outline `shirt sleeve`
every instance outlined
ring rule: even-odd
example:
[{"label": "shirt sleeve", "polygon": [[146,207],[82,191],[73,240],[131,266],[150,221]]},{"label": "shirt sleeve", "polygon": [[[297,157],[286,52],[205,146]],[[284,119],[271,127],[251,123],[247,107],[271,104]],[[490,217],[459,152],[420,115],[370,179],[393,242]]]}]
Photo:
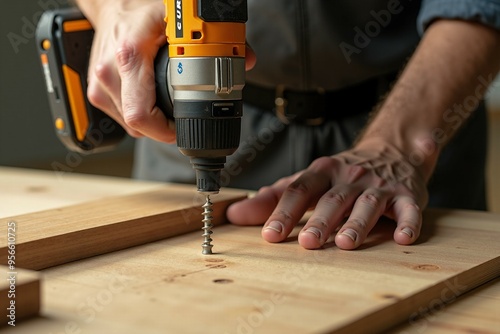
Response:
[{"label": "shirt sleeve", "polygon": [[424,32],[433,21],[437,19],[460,19],[469,20],[485,24],[492,27],[500,30],[500,0],[423,0],[421,9],[417,21],[417,26],[418,32],[422,35]]}]

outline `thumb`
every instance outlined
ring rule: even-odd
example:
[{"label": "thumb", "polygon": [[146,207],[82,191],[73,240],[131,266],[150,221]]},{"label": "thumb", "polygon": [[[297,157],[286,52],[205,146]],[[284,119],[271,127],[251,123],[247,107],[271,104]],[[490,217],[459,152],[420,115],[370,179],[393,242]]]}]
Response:
[{"label": "thumb", "polygon": [[248,71],[252,69],[255,65],[257,60],[255,52],[253,50],[247,42],[246,46],[245,55],[245,70]]}]

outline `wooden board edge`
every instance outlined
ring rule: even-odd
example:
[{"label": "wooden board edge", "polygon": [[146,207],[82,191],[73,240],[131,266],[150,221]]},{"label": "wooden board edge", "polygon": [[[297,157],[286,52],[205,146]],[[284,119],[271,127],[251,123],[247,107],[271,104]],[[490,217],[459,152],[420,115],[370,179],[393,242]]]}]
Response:
[{"label": "wooden board edge", "polygon": [[6,278],[0,283],[0,307],[3,311],[2,319],[0,322],[0,328],[4,326],[15,326],[20,321],[34,317],[39,315],[41,304],[41,288],[40,275],[33,271],[18,269],[11,270],[5,266],[0,266],[1,272],[5,274]]},{"label": "wooden board edge", "polygon": [[[21,268],[35,270],[40,270],[78,260],[128,248],[176,236],[201,229],[201,215],[202,209],[193,207],[187,213],[194,219],[199,220],[199,224],[187,220],[186,210],[182,210],[162,213],[130,220],[121,221],[110,225],[104,225],[85,230],[79,230],[68,234],[56,235],[33,241],[16,244],[16,265]],[[219,225],[227,222],[225,213],[229,205],[246,197],[242,196],[214,202],[212,215],[214,219],[214,225]],[[3,246],[0,250],[0,264],[5,264],[7,248]],[[166,229],[165,221],[171,222]],[[126,236],[118,232],[119,231],[126,231]]]},{"label": "wooden board edge", "polygon": [[432,316],[433,313],[442,309],[448,304],[452,303],[460,296],[493,279],[500,277],[500,256],[467,270],[426,288],[408,297],[396,301],[380,309],[365,315],[349,323],[333,329],[328,329],[323,332],[328,333],[345,334],[366,332],[369,323],[369,332],[376,333],[381,333],[402,324],[406,323],[410,326],[416,324],[417,320],[427,317]]}]

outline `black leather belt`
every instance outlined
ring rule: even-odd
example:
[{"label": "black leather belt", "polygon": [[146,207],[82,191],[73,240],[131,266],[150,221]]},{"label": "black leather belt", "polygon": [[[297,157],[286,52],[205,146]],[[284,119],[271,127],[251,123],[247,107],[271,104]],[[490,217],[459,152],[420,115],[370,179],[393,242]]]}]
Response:
[{"label": "black leather belt", "polygon": [[318,91],[303,91],[289,90],[283,86],[279,86],[275,89],[266,88],[250,84],[246,84],[243,91],[243,96],[244,102],[255,106],[259,108],[275,112],[278,118],[286,124],[293,122],[311,125],[320,125],[329,120],[337,120],[348,116],[352,116],[357,114],[370,112],[378,102],[381,95],[385,93],[389,88],[391,82],[396,78],[395,73],[368,80],[359,84],[338,90],[332,91],[316,90]]}]

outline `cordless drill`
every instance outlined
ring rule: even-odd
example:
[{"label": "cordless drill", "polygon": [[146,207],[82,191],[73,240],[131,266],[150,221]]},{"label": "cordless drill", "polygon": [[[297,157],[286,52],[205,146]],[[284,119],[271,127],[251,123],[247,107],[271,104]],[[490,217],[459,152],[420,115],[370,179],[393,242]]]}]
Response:
[{"label": "cordless drill", "polygon": [[[160,49],[155,60],[156,104],[170,118],[175,119],[177,144],[181,153],[189,157],[196,174],[197,190],[207,196],[204,208],[204,232],[203,254],[211,254],[211,204],[209,195],[218,193],[220,189],[220,176],[227,157],[238,148],[241,129],[242,105],[242,91],[245,79],[245,23],[247,19],[247,0],[164,0],[166,15],[166,32],[168,45]],[[83,153],[99,152],[114,147],[124,135],[123,129],[103,112],[92,106],[86,98],[88,62],[93,30],[89,23],[76,8],[44,12],[39,22],[36,36],[52,114],[57,135],[69,149]]]},{"label": "cordless drill", "polygon": [[[156,80],[159,84],[159,95],[162,101],[173,101],[173,113],[176,125],[177,145],[182,154],[188,156],[195,171],[198,191],[206,194],[206,201],[203,206],[204,240],[202,247],[202,254],[212,254],[211,231],[212,224],[210,194],[218,193],[220,188],[220,176],[228,155],[232,154],[238,148],[241,129],[242,103],[242,91],[245,80],[245,23],[247,19],[247,7],[246,0],[197,0],[164,0],[166,11],[167,32],[169,60],[161,55],[157,62]],[[167,71],[163,73],[164,61],[168,61]],[[164,109],[171,109],[166,106],[159,106]],[[161,78],[164,73],[166,78]]]}]

